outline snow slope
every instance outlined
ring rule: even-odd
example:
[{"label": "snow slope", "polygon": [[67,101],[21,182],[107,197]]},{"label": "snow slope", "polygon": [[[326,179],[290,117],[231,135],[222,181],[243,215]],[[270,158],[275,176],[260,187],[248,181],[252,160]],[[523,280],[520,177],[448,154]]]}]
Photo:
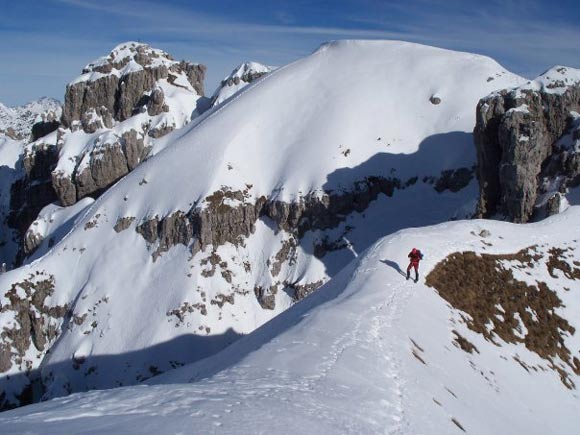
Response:
[{"label": "snow slope", "polygon": [[[575,389],[568,389],[548,362],[522,344],[507,343],[494,335],[494,343],[465,326],[469,316],[452,307],[434,288],[403,279],[400,269],[405,267],[407,251],[418,246],[426,255],[421,267],[423,275],[453,252],[472,251],[481,254],[510,254],[533,245],[541,258],[523,268],[516,262],[501,263],[518,279],[534,285],[544,281],[564,303],[556,312],[578,331],[580,324],[580,284],[557,270],[550,272],[547,252],[553,247],[568,249],[568,264],[580,264],[580,233],[574,224],[580,217],[579,206],[539,223],[522,225],[478,220],[445,223],[436,226],[404,230],[380,240],[317,292],[215,356],[161,375],[144,385],[78,394],[0,414],[0,427],[3,433],[57,434],[132,433],[138,428],[140,433],[287,433],[330,434],[341,433],[456,434],[464,431],[477,434],[575,434],[580,401]],[[580,350],[579,335],[560,332],[564,343],[575,356]],[[457,333],[478,348],[472,354],[462,349],[456,342]],[[579,386],[580,377],[567,367],[567,374]],[[525,336],[529,332],[521,324],[511,325]]]},{"label": "snow slope", "polygon": [[[177,160],[177,154],[194,153],[204,159],[204,166],[191,174],[184,169],[189,159],[180,159],[181,165],[175,167],[177,173],[189,175],[187,185],[180,186],[182,200],[177,202],[168,197],[149,210],[150,214],[164,215],[176,209],[189,209],[189,198],[202,198],[226,185],[233,190],[243,190],[251,183],[250,199],[265,195],[288,201],[315,190],[347,188],[370,172],[376,175],[391,175],[393,168],[400,179],[416,175],[418,166],[438,175],[441,170],[472,165],[475,157],[470,135],[474,124],[473,108],[480,97],[494,90],[523,83],[523,79],[508,72],[490,58],[407,43],[386,41],[341,41],[324,45],[312,55],[277,70],[197,125],[181,130],[178,138],[174,136],[171,149],[147,170],[147,177],[159,189],[167,189],[175,182],[162,174],[164,163]],[[404,165],[390,159],[372,161],[372,157],[387,155],[403,156],[428,148],[436,139],[446,144],[434,156],[426,149],[421,159]],[[431,104],[430,97],[440,98],[440,104]],[[149,193],[141,191],[139,201]],[[342,167],[355,170],[338,172]]]},{"label": "snow slope", "polygon": [[[30,342],[24,351],[11,355],[10,375],[38,369],[45,385],[45,398],[83,390],[133,384],[162,371],[208,356],[277,315],[294,303],[296,286],[316,287],[330,278],[377,239],[402,228],[432,224],[470,215],[478,193],[474,178],[459,192],[435,191],[433,184],[443,170],[468,169],[476,162],[471,133],[477,100],[493,90],[519,84],[525,80],[508,72],[490,58],[401,42],[383,41],[345,41],[326,44],[310,56],[276,70],[185,127],[155,141],[149,158],[95,201],[73,224],[71,230],[43,257],[0,277],[1,288],[15,286],[23,296],[27,280],[53,283],[54,291],[44,302],[46,307],[66,307],[64,318],[45,315],[45,322],[58,332],[43,349]],[[190,245],[176,244],[154,261],[151,254],[156,248],[136,231],[137,226],[154,218],[208,206],[207,197],[222,189],[245,192],[243,201],[250,204],[260,197],[298,202],[310,194],[353,189],[353,184],[370,176],[395,177],[404,185],[390,196],[381,194],[366,210],[351,214],[336,228],[308,232],[300,237],[276,227],[270,219],[259,218],[251,235],[235,244],[227,243],[192,254]],[[8,400],[14,400],[23,384],[1,378]],[[257,301],[256,294],[265,289],[271,292],[276,305],[267,310]],[[18,326],[14,311],[0,312],[0,325]],[[327,246],[325,256],[314,255],[321,244]],[[229,198],[226,203],[235,208],[240,202]]]}]

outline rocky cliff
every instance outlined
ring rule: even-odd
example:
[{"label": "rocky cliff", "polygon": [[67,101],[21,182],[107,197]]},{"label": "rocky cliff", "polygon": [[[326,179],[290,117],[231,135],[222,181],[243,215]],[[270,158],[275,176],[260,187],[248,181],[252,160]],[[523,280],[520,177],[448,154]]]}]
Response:
[{"label": "rocky cliff", "polygon": [[[23,152],[18,164],[21,174],[12,186],[8,224],[17,231],[21,240],[30,225],[45,206],[58,200],[63,206],[69,206],[86,197],[96,197],[142,162],[148,155],[159,138],[186,124],[198,114],[196,107],[198,99],[202,96],[205,66],[182,61],[175,61],[169,54],[141,43],[129,42],[115,47],[110,54],[88,64],[79,76],[67,86],[62,110],[47,112],[37,116],[34,124],[29,126],[28,135],[33,141],[23,147]],[[21,261],[24,254],[31,254],[31,249],[22,249],[16,263]],[[34,235],[35,243],[26,245],[30,248],[42,242]]]},{"label": "rocky cliff", "polygon": [[526,222],[533,218],[535,213],[539,216],[556,211],[553,201],[548,210],[544,209],[548,200],[558,193],[565,193],[568,187],[578,184],[577,177],[579,173],[578,150],[572,141],[577,141],[577,113],[580,109],[580,71],[564,67],[555,67],[533,81],[514,89],[500,91],[480,100],[477,107],[474,137],[477,150],[478,167],[477,174],[480,185],[480,195],[477,214],[481,217],[502,216],[514,222]]},{"label": "rocky cliff", "polygon": [[90,63],[82,70],[82,74],[67,86],[62,118],[63,125],[69,129],[76,121],[80,121],[83,130],[88,133],[93,133],[97,128],[112,127],[113,120],[121,122],[142,111],[146,111],[152,116],[169,111],[163,91],[157,84],[162,80],[174,86],[190,90],[199,96],[204,95],[203,82],[206,69],[203,65],[175,61],[169,54],[141,43],[129,42],[115,47],[108,56],[102,57]]},{"label": "rocky cliff", "polygon": [[55,136],[60,150],[60,157],[53,174],[53,185],[59,199],[64,206],[71,205],[85,196],[97,196],[105,189],[130,171],[146,157],[156,139],[188,123],[196,114],[196,102],[204,94],[203,83],[206,69],[203,65],[174,60],[169,54],[141,43],[129,42],[115,47],[109,55],[89,63],[78,77],[67,86],[62,118],[63,129]]}]

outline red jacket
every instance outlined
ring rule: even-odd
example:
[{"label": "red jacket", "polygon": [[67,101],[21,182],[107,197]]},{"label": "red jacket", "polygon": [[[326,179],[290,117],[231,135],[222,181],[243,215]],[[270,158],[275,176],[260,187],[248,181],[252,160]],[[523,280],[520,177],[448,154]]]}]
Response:
[{"label": "red jacket", "polygon": [[420,250],[418,250],[414,248],[408,255],[412,264],[416,264],[418,265],[423,256]]}]

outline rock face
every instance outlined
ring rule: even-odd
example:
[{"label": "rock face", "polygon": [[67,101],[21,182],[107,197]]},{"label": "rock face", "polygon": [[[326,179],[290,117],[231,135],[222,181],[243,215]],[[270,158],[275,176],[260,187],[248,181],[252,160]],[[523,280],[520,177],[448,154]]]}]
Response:
[{"label": "rock face", "polygon": [[76,169],[74,179],[64,176],[59,172],[52,172],[52,181],[54,189],[61,203],[66,206],[76,203],[78,199],[92,195],[98,196],[105,189],[132,170],[141,162],[146,155],[147,151],[144,145],[144,139],[134,130],[125,131],[113,144],[107,143],[100,147],[96,147],[87,155]]},{"label": "rock face", "polygon": [[[558,140],[570,129],[573,113],[580,110],[580,71],[562,67],[555,67],[527,85],[511,90],[505,90],[481,99],[477,107],[476,124],[474,132],[478,163],[477,175],[480,183],[480,197],[478,205],[478,217],[501,215],[514,222],[527,222],[532,218],[538,197],[543,168],[554,152]],[[569,152],[563,159],[560,166],[568,164],[573,167],[575,159],[569,160]],[[573,178],[575,170],[571,168],[567,171]]]},{"label": "rock face", "polygon": [[[107,56],[98,59],[86,66],[81,75],[67,86],[60,124],[53,115],[47,115],[33,127],[32,138],[50,135],[26,147],[24,162],[28,175],[15,186],[16,219],[20,228],[28,226],[43,206],[58,199],[62,205],[68,206],[87,196],[97,197],[110,186],[133,169],[146,158],[154,140],[189,122],[194,115],[196,100],[202,96],[205,66],[182,61],[175,61],[169,54],[144,44],[129,42],[118,46]],[[27,212],[21,209],[27,203]],[[31,171],[32,166],[42,168]]]},{"label": "rock face", "polygon": [[[87,112],[98,110],[103,114],[110,114],[115,121],[124,121],[139,111],[142,106],[149,106],[149,101],[153,99],[160,108],[163,104],[163,92],[155,89],[156,82],[163,79],[176,86],[180,85],[178,78],[183,75],[199,96],[203,96],[203,82],[206,70],[205,66],[193,64],[183,61],[177,62],[167,53],[144,44],[129,42],[118,46],[107,56],[96,60],[85,67],[81,76],[67,86],[61,124],[70,128],[74,121],[83,119]],[[160,114],[156,112],[149,115]]]},{"label": "rock face", "polygon": [[[107,188],[136,167],[147,155],[154,140],[186,124],[194,115],[197,100],[203,95],[203,81],[206,68],[202,65],[174,61],[169,54],[141,43],[130,42],[116,46],[108,56],[97,59],[84,68],[81,75],[67,86],[62,118],[63,127],[56,139],[61,150],[60,159],[52,176],[54,189],[62,204],[68,206],[87,196],[96,197]],[[85,139],[87,143],[79,154],[77,143],[80,130],[88,135]]]},{"label": "rock face", "polygon": [[[8,224],[16,230],[23,240],[26,231],[43,207],[57,199],[51,180],[51,174],[58,160],[58,150],[56,146],[42,143],[38,143],[30,150],[25,150],[22,161],[24,172],[24,177],[16,181],[11,187],[10,206],[10,212],[8,218]],[[22,259],[17,258],[17,263]]]},{"label": "rock face", "polygon": [[369,177],[357,184],[353,190],[337,194],[309,195],[297,202],[288,203],[261,197],[253,203],[245,202],[247,192],[223,189],[214,193],[206,198],[203,207],[195,207],[187,213],[179,211],[165,217],[154,217],[137,225],[136,230],[145,240],[155,248],[152,255],[155,259],[175,245],[182,244],[188,246],[191,242],[191,249],[194,254],[211,245],[220,246],[227,242],[236,244],[254,232],[256,222],[261,215],[272,219],[281,230],[296,234],[299,238],[308,230],[333,228],[343,221],[345,216],[354,211],[362,212],[381,192],[391,197],[395,189],[406,188],[397,178]]}]

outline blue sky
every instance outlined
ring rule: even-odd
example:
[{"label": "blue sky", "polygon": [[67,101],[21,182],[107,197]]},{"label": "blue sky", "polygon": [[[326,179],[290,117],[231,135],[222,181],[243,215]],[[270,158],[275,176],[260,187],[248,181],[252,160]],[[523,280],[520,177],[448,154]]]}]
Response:
[{"label": "blue sky", "polygon": [[240,63],[248,59],[271,65],[282,65],[312,52],[323,42],[335,39],[399,39],[491,56],[511,71],[532,78],[555,64],[580,67],[580,2],[571,0],[489,0],[485,1],[457,0],[398,0],[390,1],[368,0],[307,1],[299,0],[188,0],[0,0],[0,101],[8,105],[21,104],[44,95],[63,99],[66,83],[79,74],[83,66],[97,57],[108,54],[115,45],[126,40],[141,40],[181,58],[207,65],[206,94],[211,94],[221,79]]}]

